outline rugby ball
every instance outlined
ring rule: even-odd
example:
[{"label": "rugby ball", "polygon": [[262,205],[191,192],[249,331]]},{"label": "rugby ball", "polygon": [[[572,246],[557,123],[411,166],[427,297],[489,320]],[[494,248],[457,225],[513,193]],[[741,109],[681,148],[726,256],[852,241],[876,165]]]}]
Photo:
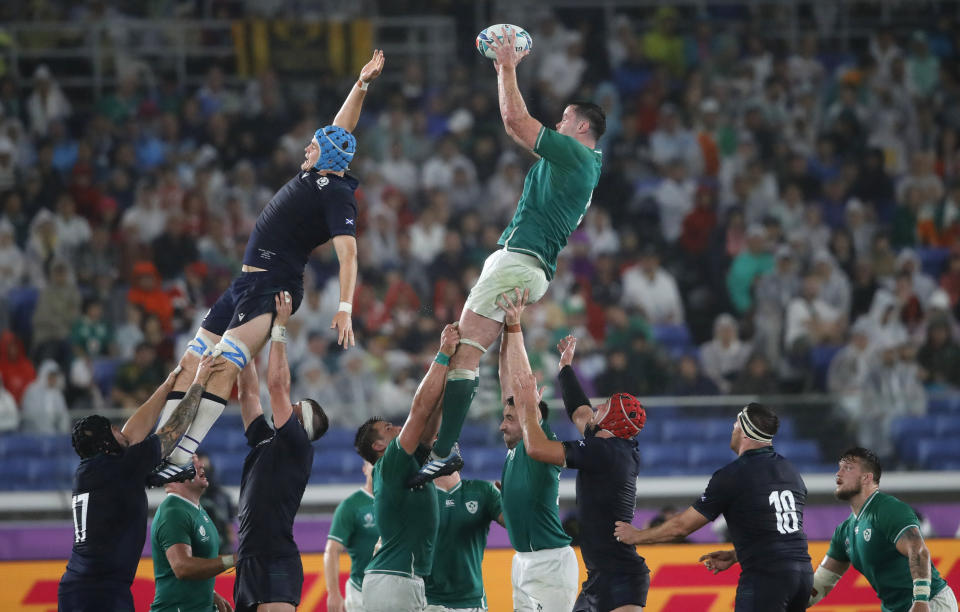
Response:
[{"label": "rugby ball", "polygon": [[509,24],[496,24],[488,27],[481,31],[477,36],[475,45],[479,53],[486,58],[496,60],[496,55],[490,44],[493,40],[495,35],[498,42],[502,42],[503,36],[505,30],[513,34],[517,52],[527,51],[532,49],[532,38],[526,30],[518,26]]}]

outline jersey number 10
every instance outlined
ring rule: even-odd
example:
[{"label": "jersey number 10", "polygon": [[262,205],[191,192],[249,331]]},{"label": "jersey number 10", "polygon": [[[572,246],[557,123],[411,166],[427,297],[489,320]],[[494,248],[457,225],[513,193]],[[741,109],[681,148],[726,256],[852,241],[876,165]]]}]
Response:
[{"label": "jersey number 10", "polygon": [[72,504],[75,533],[75,543],[79,544],[85,542],[87,535],[87,515],[90,492],[72,496]]},{"label": "jersey number 10", "polygon": [[778,531],[782,534],[786,534],[793,533],[799,530],[799,519],[796,510],[795,500],[792,491],[788,490],[781,491],[772,491],[769,497],[769,504],[774,507]]}]

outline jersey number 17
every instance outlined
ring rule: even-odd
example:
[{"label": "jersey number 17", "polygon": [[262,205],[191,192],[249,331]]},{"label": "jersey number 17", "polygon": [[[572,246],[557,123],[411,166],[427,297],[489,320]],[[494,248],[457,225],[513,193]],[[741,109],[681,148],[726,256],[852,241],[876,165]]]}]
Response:
[{"label": "jersey number 17", "polygon": [[792,491],[788,490],[781,491],[772,491],[768,499],[769,504],[773,506],[777,522],[777,528],[780,534],[785,534],[793,533],[799,530],[799,519],[797,514],[795,500]]},{"label": "jersey number 17", "polygon": [[72,496],[72,510],[75,532],[75,543],[78,544],[85,542],[87,535],[87,515],[90,492]]}]

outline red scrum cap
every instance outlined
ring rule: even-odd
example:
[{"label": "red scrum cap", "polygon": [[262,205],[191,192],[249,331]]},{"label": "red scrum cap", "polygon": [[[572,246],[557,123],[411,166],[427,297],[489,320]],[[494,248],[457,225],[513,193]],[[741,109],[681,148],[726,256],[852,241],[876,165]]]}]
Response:
[{"label": "red scrum cap", "polygon": [[612,396],[606,404],[606,413],[597,424],[597,428],[608,430],[617,437],[625,439],[630,439],[634,437],[643,429],[646,419],[645,409],[635,397],[626,393],[617,393]]}]

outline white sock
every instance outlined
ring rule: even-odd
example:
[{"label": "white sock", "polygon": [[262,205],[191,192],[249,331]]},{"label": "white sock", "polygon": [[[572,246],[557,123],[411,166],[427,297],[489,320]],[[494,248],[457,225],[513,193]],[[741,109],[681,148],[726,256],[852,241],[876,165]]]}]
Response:
[{"label": "white sock", "polygon": [[205,393],[200,401],[196,416],[176,447],[168,457],[168,461],[177,465],[183,465],[190,462],[198,447],[212,426],[222,413],[226,405],[226,401],[210,394]]},{"label": "white sock", "polygon": [[164,426],[171,416],[174,410],[184,396],[184,392],[173,391],[175,392],[169,392],[155,429],[158,430]]}]

